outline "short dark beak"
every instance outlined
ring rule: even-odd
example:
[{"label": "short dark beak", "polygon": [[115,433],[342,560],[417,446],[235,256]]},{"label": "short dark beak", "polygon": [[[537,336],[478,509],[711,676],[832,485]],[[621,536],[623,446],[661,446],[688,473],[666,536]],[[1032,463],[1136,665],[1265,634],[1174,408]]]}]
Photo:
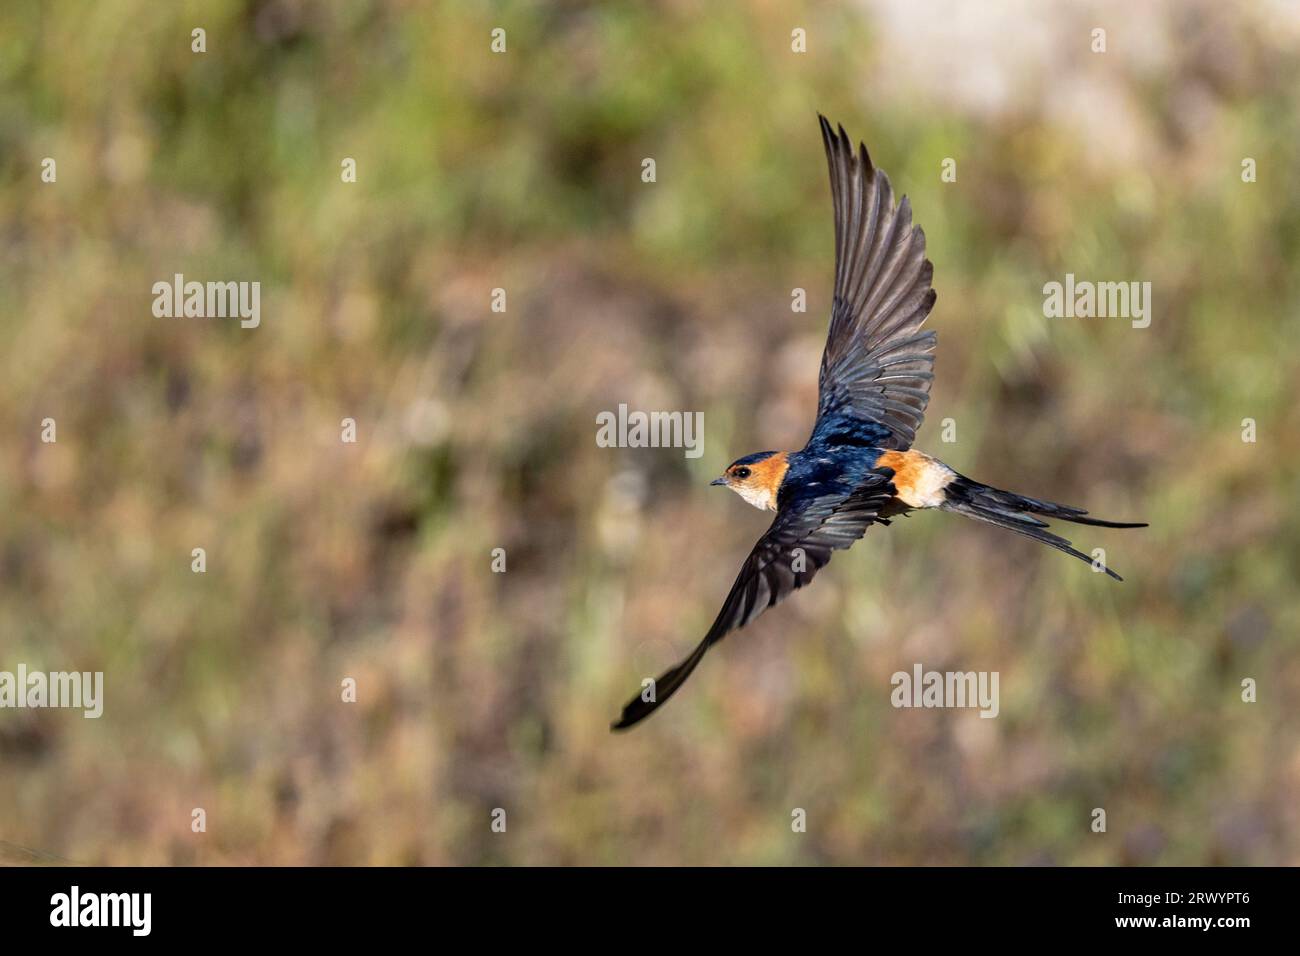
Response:
[{"label": "short dark beak", "polygon": [[711,481],[710,486],[726,485],[728,480],[724,477],[720,477]]}]

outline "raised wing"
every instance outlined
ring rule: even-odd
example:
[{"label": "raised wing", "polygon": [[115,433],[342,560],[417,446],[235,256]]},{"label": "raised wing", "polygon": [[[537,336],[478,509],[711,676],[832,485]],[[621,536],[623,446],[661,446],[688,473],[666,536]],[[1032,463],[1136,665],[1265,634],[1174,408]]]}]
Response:
[{"label": "raised wing", "polygon": [[707,635],[688,657],[655,680],[653,701],[647,701],[639,694],[626,704],[619,720],[612,725],[613,730],[627,729],[649,715],[675,693],[702,659],[706,651],[728,633],[742,627],[809,581],[828,563],[834,551],[847,548],[865,533],[894,492],[886,475],[872,474],[866,482],[848,495],[836,492],[785,505],[750,553]]},{"label": "raised wing", "polygon": [[925,242],[922,228],[912,226],[910,204],[905,196],[895,208],[891,184],[883,171],[874,168],[863,144],[856,155],[842,126],[835,134],[826,119],[819,116],[830,171],[836,238],[836,268],[833,306],[827,343],[821,364],[818,420],[814,435],[858,425],[877,447],[904,450],[911,446],[929,400],[936,334],[920,330],[937,297],[931,286],[933,266],[925,257]]}]

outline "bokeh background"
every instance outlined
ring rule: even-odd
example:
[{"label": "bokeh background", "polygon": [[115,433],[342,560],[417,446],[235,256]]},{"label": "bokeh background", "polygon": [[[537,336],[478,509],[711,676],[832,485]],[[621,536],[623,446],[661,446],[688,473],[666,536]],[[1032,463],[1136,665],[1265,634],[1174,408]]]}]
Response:
[{"label": "bokeh background", "polygon": [[[1292,3],[738,3],[82,2],[7,1],[0,21],[0,669],[103,670],[105,714],[0,710],[0,861],[132,864],[1300,864],[1298,381],[1300,374],[1300,10]],[[1140,532],[1069,528],[1077,545],[1104,548],[1123,585],[1041,546],[949,515],[923,514],[875,530],[790,601],[718,647],[672,705],[627,736],[606,730],[626,697],[695,644],[768,518],[706,482],[738,455],[799,446],[810,428],[833,269],[831,214],[817,111],[864,140],[925,227],[935,268],[938,378],[919,444],[975,478],[1152,526]],[[914,664],[1000,672],[1001,714],[892,709],[890,675]],[[261,281],[263,323],[152,317],[152,284],[180,272],[192,279]],[[1154,321],[1044,319],[1042,285],[1065,276],[1153,283]],[[618,407],[705,412],[705,451],[597,448],[595,415]],[[57,159],[57,184],[40,182],[42,158]],[[339,181],[343,158],[357,159],[358,183]],[[192,28],[207,30],[207,53],[190,52]],[[358,702],[340,701],[343,678],[358,680]],[[57,444],[39,441],[45,417],[57,420]],[[1092,808],[1107,810],[1107,833],[1091,832]],[[807,289],[808,312],[791,312],[793,288]],[[208,551],[207,573],[190,571],[194,547]],[[1258,703],[1241,702],[1245,677],[1258,680]],[[339,440],[345,417],[358,421],[356,444]],[[507,573],[491,573],[492,549],[506,549]],[[506,29],[507,53],[490,52],[494,27]],[[791,52],[792,29],[807,30],[807,53]],[[507,290],[507,311],[490,311],[492,288]]]}]

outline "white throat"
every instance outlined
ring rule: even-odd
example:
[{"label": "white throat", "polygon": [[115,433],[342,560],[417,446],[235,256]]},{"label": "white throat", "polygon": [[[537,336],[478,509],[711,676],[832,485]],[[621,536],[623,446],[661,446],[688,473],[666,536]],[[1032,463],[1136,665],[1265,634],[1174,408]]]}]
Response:
[{"label": "white throat", "polygon": [[777,510],[776,495],[770,490],[766,488],[744,485],[731,486],[747,503],[761,510],[768,510],[773,511]]}]

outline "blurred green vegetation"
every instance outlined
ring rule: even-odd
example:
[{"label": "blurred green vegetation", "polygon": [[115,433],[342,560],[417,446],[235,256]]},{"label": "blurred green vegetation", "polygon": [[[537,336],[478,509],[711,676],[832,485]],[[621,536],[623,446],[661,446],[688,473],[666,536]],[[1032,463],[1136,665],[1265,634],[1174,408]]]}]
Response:
[{"label": "blurred green vegetation", "polygon": [[[0,860],[141,863],[682,863],[1300,863],[1298,484],[1300,61],[1294,12],[1194,4],[1037,7],[999,32],[998,15],[902,17],[914,5],[303,2],[9,2],[0,9],[0,669],[104,670],[104,718],[52,711],[0,711]],[[948,515],[923,514],[873,531],[793,599],[721,645],[664,713],[626,737],[606,730],[626,696],[696,643],[766,519],[706,482],[741,453],[800,446],[811,424],[833,265],[831,215],[817,111],[865,141],[926,230],[937,290],[938,380],[919,446],[980,480],[1153,526],[1140,532],[1076,529],[1128,579],[1120,586],[1051,550]],[[1001,715],[892,709],[890,674],[925,667],[1001,672]],[[595,414],[618,407],[703,410],[706,454],[596,448]],[[262,282],[262,325],[151,316],[153,282],[185,277]],[[1081,279],[1151,281],[1154,322],[1042,318],[1042,286],[1072,271]],[[1087,50],[1094,22],[1109,25],[1110,50]],[[808,30],[808,53],[790,52],[792,28]],[[343,157],[357,159],[358,183],[339,181]],[[1093,807],[1107,809],[1108,833],[1089,831]],[[1259,702],[1240,702],[1244,677],[1259,681]],[[207,810],[208,833],[190,833],[193,807]],[[57,159],[57,184],[39,181],[44,157]],[[352,417],[360,441],[341,443],[339,421]],[[808,290],[808,313],[791,313],[794,287]],[[1242,158],[1258,161],[1258,183],[1241,182]],[[192,28],[207,30],[207,53],[190,52]],[[340,681],[351,676],[360,700],[340,703]],[[489,51],[492,28],[507,30],[507,52]],[[39,441],[44,418],[57,420],[57,444]],[[507,809],[507,833],[490,832],[494,807]],[[790,832],[793,808],[807,810],[807,833]],[[642,158],[656,159],[657,183],[641,182]],[[206,574],[189,570],[194,547],[208,553]],[[1258,442],[1242,442],[1242,419],[1258,421]],[[507,289],[507,312],[488,309],[496,287]]]}]

